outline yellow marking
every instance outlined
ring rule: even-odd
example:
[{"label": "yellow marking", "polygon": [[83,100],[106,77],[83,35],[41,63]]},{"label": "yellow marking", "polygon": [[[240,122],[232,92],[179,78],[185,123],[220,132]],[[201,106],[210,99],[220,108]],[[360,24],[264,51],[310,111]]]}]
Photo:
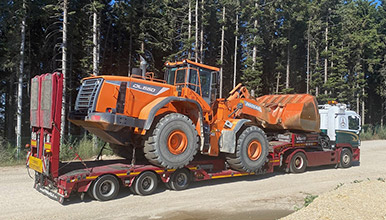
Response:
[{"label": "yellow marking", "polygon": [[38,158],[31,156],[29,158],[29,167],[34,170],[38,172],[42,173],[42,160]]},{"label": "yellow marking", "polygon": [[221,178],[231,177],[231,175],[221,175],[219,176],[213,176],[210,178],[214,179]]},{"label": "yellow marking", "polygon": [[166,170],[169,172],[173,172],[177,169],[170,169]]},{"label": "yellow marking", "polygon": [[36,147],[37,143],[37,141],[35,140],[31,140],[31,146],[32,146]]},{"label": "yellow marking", "polygon": [[269,162],[273,163],[280,162],[280,160],[272,160]]},{"label": "yellow marking", "polygon": [[87,177],[85,178],[87,179],[95,179],[99,176],[89,176]]},{"label": "yellow marking", "polygon": [[188,168],[191,170],[197,170],[197,167],[190,167],[192,168]]},{"label": "yellow marking", "polygon": [[131,175],[137,175],[141,172],[133,172],[131,173],[129,174]]},{"label": "yellow marking", "polygon": [[163,173],[165,171],[161,170],[155,170],[156,173]]},{"label": "yellow marking", "polygon": [[44,146],[45,149],[50,150],[51,150],[51,144],[49,143],[45,143]]},{"label": "yellow marking", "polygon": [[242,173],[238,174],[234,174],[233,176],[242,176],[251,175],[248,173]]},{"label": "yellow marking", "polygon": [[120,173],[115,175],[119,176],[126,176],[128,174],[126,173]]}]

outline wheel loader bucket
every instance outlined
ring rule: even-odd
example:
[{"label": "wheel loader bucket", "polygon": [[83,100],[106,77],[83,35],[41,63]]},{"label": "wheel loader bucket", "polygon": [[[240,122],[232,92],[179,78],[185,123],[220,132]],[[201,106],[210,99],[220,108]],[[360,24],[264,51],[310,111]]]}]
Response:
[{"label": "wheel loader bucket", "polygon": [[318,104],[316,99],[314,96],[307,94],[289,94],[285,95],[267,95],[260,97],[256,98],[256,101],[262,106],[268,109],[274,118],[276,118],[279,123],[275,125],[271,124],[267,125],[267,128],[277,129],[279,125],[283,129],[305,131],[316,132],[320,132],[320,116],[318,110]]}]

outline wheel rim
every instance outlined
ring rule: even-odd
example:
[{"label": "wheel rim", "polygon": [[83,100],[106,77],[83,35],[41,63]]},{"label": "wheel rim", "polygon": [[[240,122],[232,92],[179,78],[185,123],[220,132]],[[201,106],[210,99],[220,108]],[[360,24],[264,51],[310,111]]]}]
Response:
[{"label": "wheel rim", "polygon": [[254,161],[260,158],[262,151],[262,147],[260,142],[256,140],[252,140],[248,146],[248,155],[249,159],[253,160]]},{"label": "wheel rim", "polygon": [[170,134],[168,138],[168,147],[169,151],[173,154],[178,155],[182,153],[186,150],[188,141],[187,142],[187,137],[185,133],[183,131],[179,130],[176,130],[171,133]]},{"label": "wheel rim", "polygon": [[142,182],[141,184],[141,188],[146,192],[148,192],[152,190],[154,186],[154,180],[150,177],[145,177]]},{"label": "wheel rim", "polygon": [[350,160],[350,158],[348,154],[344,154],[342,158],[343,163],[345,164],[349,164]]},{"label": "wheel rim", "polygon": [[105,197],[111,196],[114,192],[115,191],[115,187],[114,183],[110,180],[106,180],[100,185],[99,189],[100,193]]},{"label": "wheel rim", "polygon": [[302,157],[299,156],[295,158],[294,164],[296,169],[301,169],[303,167],[304,161]]},{"label": "wheel rim", "polygon": [[184,173],[179,173],[176,177],[176,184],[181,187],[185,186],[187,184],[188,178],[186,174]]}]

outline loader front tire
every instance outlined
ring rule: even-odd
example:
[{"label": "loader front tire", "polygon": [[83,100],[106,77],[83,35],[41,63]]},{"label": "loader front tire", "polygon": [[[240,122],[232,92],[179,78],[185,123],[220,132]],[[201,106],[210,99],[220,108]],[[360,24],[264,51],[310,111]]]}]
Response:
[{"label": "loader front tire", "polygon": [[255,126],[250,126],[245,129],[238,137],[237,142],[236,152],[226,157],[228,163],[232,169],[238,170],[244,172],[258,172],[263,167],[267,160],[268,150],[268,142],[265,134],[259,127]]},{"label": "loader front tire", "polygon": [[192,161],[194,156],[197,152],[198,146],[198,137],[197,132],[193,123],[187,116],[177,113],[172,113],[161,118],[154,128],[148,131],[149,135],[145,138],[144,145],[144,149],[145,157],[154,165],[172,169],[182,168],[183,166],[188,165],[190,161]]}]

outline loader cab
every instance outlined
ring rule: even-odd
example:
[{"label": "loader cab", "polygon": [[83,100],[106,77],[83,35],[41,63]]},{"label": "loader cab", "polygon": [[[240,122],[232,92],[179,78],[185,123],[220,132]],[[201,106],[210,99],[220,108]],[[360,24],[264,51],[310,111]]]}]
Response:
[{"label": "loader cab", "polygon": [[171,63],[166,63],[165,81],[171,85],[177,86],[177,90],[181,91],[181,87],[187,87],[192,90],[199,95],[209,104],[210,104],[217,99],[218,89],[218,68],[213,67],[205,65],[188,60],[185,60],[181,62]]}]

